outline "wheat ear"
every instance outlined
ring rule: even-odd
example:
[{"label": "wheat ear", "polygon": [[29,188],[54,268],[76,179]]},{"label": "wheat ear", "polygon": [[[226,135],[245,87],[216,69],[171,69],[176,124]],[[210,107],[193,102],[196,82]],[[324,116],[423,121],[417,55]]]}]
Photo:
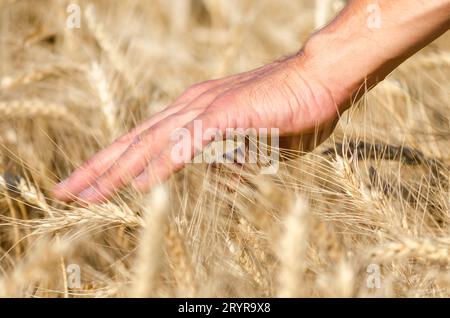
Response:
[{"label": "wheat ear", "polygon": [[106,33],[103,24],[98,22],[95,11],[95,6],[91,4],[87,6],[85,11],[85,15],[88,28],[92,33],[97,42],[101,48],[106,54],[112,65],[120,75],[122,75],[129,87],[133,88],[135,87],[133,78],[130,76],[129,71],[130,67],[117,48],[113,43]]},{"label": "wheat ear", "polygon": [[76,128],[81,131],[85,131],[87,127],[86,127],[79,122],[74,114],[62,105],[55,104],[50,102],[49,103],[38,100],[14,100],[10,101],[0,101],[0,116],[1,120],[14,119],[23,119],[44,118],[63,122],[69,125],[73,128]]},{"label": "wheat ear", "polygon": [[177,284],[176,292],[177,296],[186,297],[195,297],[197,288],[194,276],[194,272],[185,242],[175,226],[175,224],[171,222],[168,227],[167,240],[167,251],[175,280]]},{"label": "wheat ear", "polygon": [[307,203],[303,198],[297,197],[291,209],[284,222],[285,231],[281,238],[279,246],[279,258],[280,262],[279,283],[278,296],[283,297],[297,297],[302,295],[302,280],[306,267],[305,260],[307,246],[308,234],[308,216],[309,208]]},{"label": "wheat ear", "polygon": [[129,294],[134,297],[152,297],[157,295],[157,288],[160,275],[160,270],[162,265],[164,236],[165,228],[167,224],[168,210],[168,197],[167,190],[162,186],[157,186],[146,200],[144,220],[146,226],[142,231],[141,236],[134,274],[134,281],[130,290]]},{"label": "wheat ear", "polygon": [[428,69],[426,68],[431,68],[445,66],[450,66],[450,53],[445,51],[440,51],[438,52],[429,53],[425,54],[421,54],[400,66],[400,69],[405,70],[421,68]]},{"label": "wheat ear", "polygon": [[404,239],[399,242],[393,242],[381,247],[375,248],[370,254],[370,260],[378,262],[387,262],[405,259],[413,257],[420,258],[433,262],[437,262],[446,264],[450,263],[449,247],[427,239],[420,240]]},{"label": "wheat ear", "polygon": [[108,80],[106,75],[101,67],[98,63],[94,62],[91,67],[89,75],[91,86],[95,89],[100,100],[102,104],[101,109],[105,119],[107,130],[108,128],[108,136],[114,135],[115,131],[118,126],[116,120],[116,107],[110,88],[110,84]]},{"label": "wheat ear", "polygon": [[40,81],[52,76],[59,76],[63,74],[69,73],[80,72],[84,72],[83,68],[79,66],[70,64],[50,64],[42,67],[33,69],[32,71],[14,76],[5,76],[0,79],[0,90],[12,89],[18,86],[28,85],[29,84]]},{"label": "wheat ear", "polygon": [[36,228],[36,233],[45,233],[59,230],[60,229],[86,224],[99,224],[103,225],[112,224],[121,224],[132,227],[139,226],[144,226],[143,220],[126,206],[118,206],[112,203],[107,203],[86,208],[73,208],[69,210],[58,209],[49,205],[46,200],[44,195],[35,187],[23,178],[16,178],[8,181],[0,174],[0,192],[8,190],[14,193],[14,195],[20,198],[30,205],[46,213],[49,216],[43,219],[19,220],[11,220],[24,226]]}]

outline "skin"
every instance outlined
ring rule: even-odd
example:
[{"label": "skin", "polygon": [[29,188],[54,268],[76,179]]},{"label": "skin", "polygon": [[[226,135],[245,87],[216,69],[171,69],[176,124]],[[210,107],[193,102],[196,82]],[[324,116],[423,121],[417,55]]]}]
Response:
[{"label": "skin", "polygon": [[[143,192],[147,191],[156,183],[167,179],[173,173],[183,168],[184,164],[171,161],[170,153],[176,143],[169,138],[174,129],[182,127],[187,128],[193,137],[193,120],[201,120],[204,128],[217,128],[223,132],[228,128],[279,128],[281,145],[309,150],[329,136],[340,115],[366,91],[381,81],[406,59],[450,29],[450,0],[377,0],[355,0],[349,2],[342,12],[327,26],[311,36],[299,53],[248,72],[205,82],[191,86],[165,109],[117,140],[74,171],[69,178],[55,186],[53,193],[56,198],[65,201],[76,200],[91,203],[99,203],[106,200],[126,185],[131,185]],[[378,17],[381,24],[369,23]],[[375,5],[376,12],[367,10]],[[191,158],[195,152],[191,148]]]}]

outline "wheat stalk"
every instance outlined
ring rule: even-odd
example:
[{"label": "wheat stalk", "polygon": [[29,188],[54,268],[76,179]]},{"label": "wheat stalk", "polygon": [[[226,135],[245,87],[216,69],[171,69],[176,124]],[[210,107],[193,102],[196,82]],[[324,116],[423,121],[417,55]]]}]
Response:
[{"label": "wheat stalk", "polygon": [[22,178],[17,181],[7,183],[4,177],[0,175],[0,190],[5,191],[10,191],[30,205],[46,213],[50,217],[42,219],[20,220],[10,220],[23,226],[35,228],[35,234],[40,233],[47,233],[70,227],[87,225],[100,224],[104,226],[112,224],[121,224],[133,227],[138,226],[144,226],[142,219],[138,216],[125,205],[120,207],[112,203],[107,203],[87,208],[78,207],[67,210],[54,208],[48,204],[43,194],[38,189]]},{"label": "wheat stalk", "polygon": [[145,211],[144,220],[146,226],[142,231],[139,243],[139,250],[134,270],[134,281],[129,293],[132,297],[151,297],[157,295],[157,288],[160,278],[163,254],[164,235],[168,214],[168,197],[167,190],[162,186],[157,186],[148,197],[145,201],[146,203],[144,207]]},{"label": "wheat stalk", "polygon": [[303,198],[297,197],[289,213],[284,221],[285,230],[280,240],[278,251],[280,262],[278,296],[283,297],[300,297],[305,291],[302,285],[302,281],[306,267],[306,249],[308,245],[308,218],[309,208],[307,203]]}]

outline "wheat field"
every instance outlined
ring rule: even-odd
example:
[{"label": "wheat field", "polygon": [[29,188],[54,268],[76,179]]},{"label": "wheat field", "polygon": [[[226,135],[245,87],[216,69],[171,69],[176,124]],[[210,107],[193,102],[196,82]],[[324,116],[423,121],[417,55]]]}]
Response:
[{"label": "wheat field", "polygon": [[[127,189],[104,204],[84,207],[55,201],[50,195],[51,187],[101,148],[155,112],[160,111],[192,83],[244,71],[297,51],[315,28],[330,19],[345,3],[331,0],[329,8],[316,7],[313,1],[229,0],[153,0],[143,1],[0,0],[0,297],[450,297],[450,170],[450,36],[446,34],[406,62],[342,116],[333,135],[313,152],[305,154],[286,150],[278,172],[273,175],[260,174],[257,166],[226,164],[191,164],[146,195]],[[75,4],[81,9],[80,28],[68,28],[69,6]]]}]

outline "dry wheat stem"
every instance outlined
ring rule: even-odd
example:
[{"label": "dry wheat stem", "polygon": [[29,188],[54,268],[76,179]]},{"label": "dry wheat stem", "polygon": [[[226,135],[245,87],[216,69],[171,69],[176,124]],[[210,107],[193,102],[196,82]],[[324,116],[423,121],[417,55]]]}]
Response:
[{"label": "dry wheat stem", "polygon": [[159,283],[162,265],[164,236],[165,229],[168,216],[168,197],[167,190],[162,186],[157,186],[144,202],[146,203],[144,220],[146,226],[142,231],[138,254],[134,272],[134,279],[132,287],[129,292],[130,295],[136,297],[152,297],[157,296],[157,287]]}]

